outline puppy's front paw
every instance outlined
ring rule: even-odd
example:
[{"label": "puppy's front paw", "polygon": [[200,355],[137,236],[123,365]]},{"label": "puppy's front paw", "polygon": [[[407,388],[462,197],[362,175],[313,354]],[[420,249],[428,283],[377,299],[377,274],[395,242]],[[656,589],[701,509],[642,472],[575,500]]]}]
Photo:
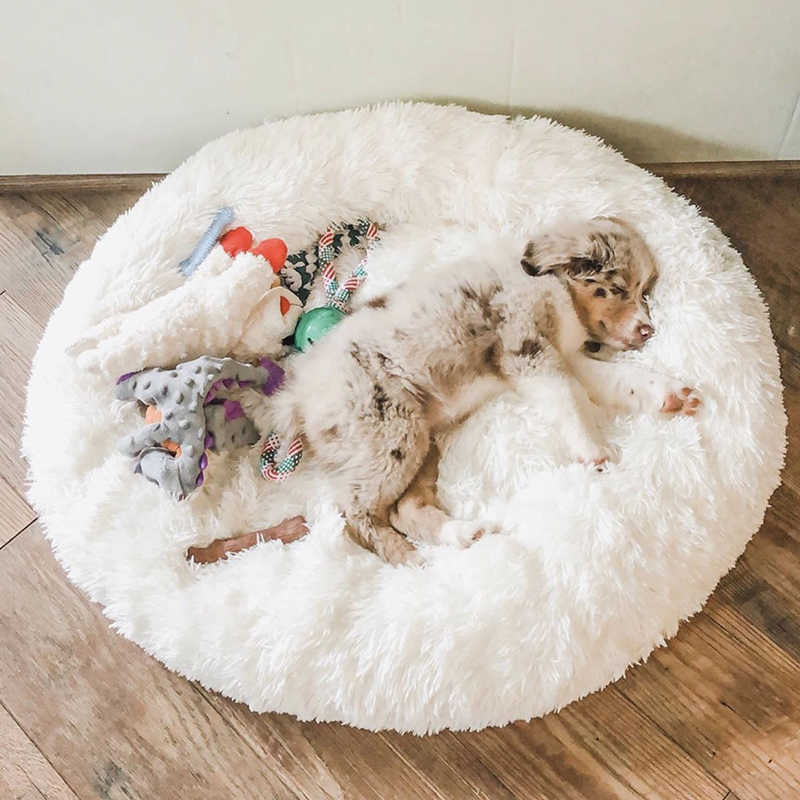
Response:
[{"label": "puppy's front paw", "polygon": [[379,551],[379,555],[386,561],[394,566],[403,565],[412,566],[422,564],[422,558],[420,553],[406,537],[399,534],[396,534],[384,542]]},{"label": "puppy's front paw", "polygon": [[573,460],[590,468],[598,472],[603,472],[607,470],[608,465],[612,458],[612,451],[606,446],[598,442],[592,437],[582,437],[574,442],[570,448]]},{"label": "puppy's front paw", "polygon": [[449,520],[442,525],[438,538],[440,544],[466,548],[485,535],[492,534],[499,532],[499,527],[493,523],[473,520]]},{"label": "puppy's front paw", "polygon": [[609,455],[603,454],[604,455],[597,454],[586,457],[579,457],[576,461],[587,466],[597,472],[603,472],[607,471],[610,458]]},{"label": "puppy's front paw", "polygon": [[667,393],[663,400],[660,410],[663,413],[690,416],[694,416],[703,402],[697,391],[689,387],[684,387],[677,390],[672,390]]}]

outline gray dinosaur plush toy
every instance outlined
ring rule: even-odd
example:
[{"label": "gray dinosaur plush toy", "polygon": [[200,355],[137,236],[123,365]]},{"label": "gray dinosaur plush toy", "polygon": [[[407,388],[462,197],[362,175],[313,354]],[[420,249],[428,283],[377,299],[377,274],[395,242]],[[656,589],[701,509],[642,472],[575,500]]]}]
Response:
[{"label": "gray dinosaur plush toy", "polygon": [[208,463],[207,451],[217,451],[252,445],[259,440],[259,434],[252,421],[246,417],[240,402],[223,397],[226,391],[236,387],[250,387],[270,396],[281,386],[284,370],[269,359],[262,359],[258,367],[231,359],[202,356],[169,369],[154,368],[123,375],[118,379],[115,394],[119,400],[137,400],[148,407],[145,419],[149,424],[135,433],[124,437],[119,443],[120,452],[135,458],[134,469],[181,501],[204,482],[204,472]]}]

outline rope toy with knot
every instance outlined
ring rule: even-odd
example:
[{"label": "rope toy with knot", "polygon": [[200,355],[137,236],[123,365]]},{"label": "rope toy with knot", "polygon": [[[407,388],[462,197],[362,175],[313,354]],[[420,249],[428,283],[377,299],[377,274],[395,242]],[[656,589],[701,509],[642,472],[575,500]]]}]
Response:
[{"label": "rope toy with knot", "polygon": [[343,237],[347,234],[350,246],[356,246],[363,241],[368,249],[378,238],[378,229],[376,223],[363,219],[352,225],[330,226],[320,238],[316,248],[318,265],[321,269],[326,298],[326,305],[306,311],[298,320],[294,334],[294,344],[297,349],[304,351],[308,349],[346,316],[351,295],[367,277],[366,264],[366,255],[347,279],[341,284],[336,280],[334,262],[343,248]]},{"label": "rope toy with knot", "polygon": [[[378,237],[378,228],[374,222],[362,219],[355,224],[335,227],[331,225],[321,237],[315,249],[318,255],[318,266],[322,268],[322,276],[326,299],[326,304],[303,314],[297,324],[294,336],[296,347],[302,351],[307,350],[347,314],[351,296],[367,277],[366,263],[367,255],[363,257],[356,269],[341,283],[336,279],[334,263],[342,248],[341,236],[346,231],[351,246],[355,246],[364,239],[368,248]],[[293,473],[301,461],[303,453],[302,437],[298,435],[292,439],[283,458],[278,461],[281,446],[279,436],[273,431],[266,438],[261,452],[259,464],[261,474],[264,478],[274,481],[283,481]]]}]

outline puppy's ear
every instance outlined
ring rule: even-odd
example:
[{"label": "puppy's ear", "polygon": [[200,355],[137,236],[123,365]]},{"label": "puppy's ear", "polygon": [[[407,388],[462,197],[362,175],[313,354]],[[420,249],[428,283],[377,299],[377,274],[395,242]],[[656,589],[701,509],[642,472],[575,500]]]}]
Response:
[{"label": "puppy's ear", "polygon": [[523,269],[528,275],[535,276],[541,274],[541,268],[537,262],[535,245],[532,240],[527,243],[520,263]]},{"label": "puppy's ear", "polygon": [[[521,264],[526,273],[534,276],[557,272],[567,277],[578,278],[600,272],[607,267],[613,259],[614,249],[611,238],[612,233],[619,239],[624,226],[620,221],[598,217],[590,220],[569,223],[549,230],[534,240],[529,241],[524,251]],[[625,236],[629,236],[626,229]]]},{"label": "puppy's ear", "polygon": [[520,263],[523,269],[528,275],[535,276],[549,274],[568,266],[571,256],[570,250],[574,248],[574,244],[569,237],[565,237],[558,234],[546,233],[535,240],[531,240],[527,243]]}]

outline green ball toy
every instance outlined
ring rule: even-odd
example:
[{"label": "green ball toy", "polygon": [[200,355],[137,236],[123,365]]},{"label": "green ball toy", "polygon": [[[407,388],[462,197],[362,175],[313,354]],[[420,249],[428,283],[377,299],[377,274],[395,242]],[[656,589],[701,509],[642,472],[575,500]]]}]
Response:
[{"label": "green ball toy", "polygon": [[294,334],[294,345],[299,350],[305,352],[316,342],[320,340],[333,327],[347,315],[333,306],[322,306],[302,314],[297,323]]}]

